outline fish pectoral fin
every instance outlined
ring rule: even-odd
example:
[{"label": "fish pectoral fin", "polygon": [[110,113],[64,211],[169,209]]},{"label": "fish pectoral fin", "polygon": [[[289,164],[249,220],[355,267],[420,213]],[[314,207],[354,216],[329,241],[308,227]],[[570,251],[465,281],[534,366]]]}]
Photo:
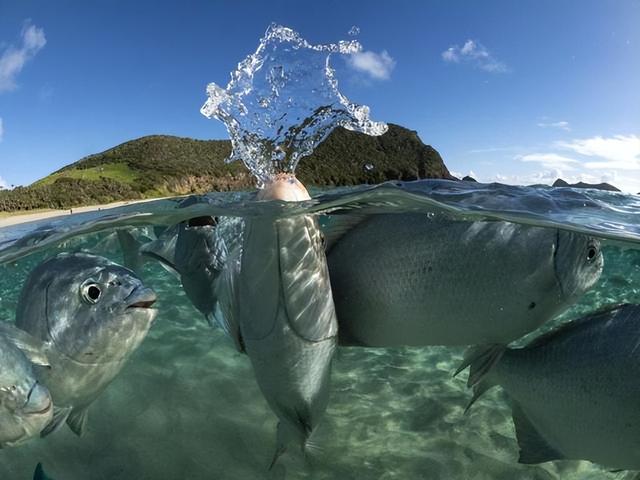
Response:
[{"label": "fish pectoral fin", "polygon": [[464,411],[465,415],[474,403],[479,399],[481,395],[495,385],[494,381],[486,377],[490,371],[499,361],[507,347],[503,345],[495,344],[493,345],[472,347],[466,352],[462,362],[454,374],[456,376],[467,367],[470,367],[469,376],[467,382],[467,386],[473,388],[473,394]]},{"label": "fish pectoral fin", "polygon": [[518,462],[524,464],[535,464],[555,460],[560,460],[565,459],[563,455],[556,450],[542,437],[526,415],[519,403],[512,399],[512,416],[516,432],[516,437],[520,450]]},{"label": "fish pectoral fin", "polygon": [[69,427],[76,435],[81,436],[83,435],[86,428],[87,419],[88,413],[88,406],[83,408],[79,409],[74,408],[69,415],[66,421]]},{"label": "fish pectoral fin", "polygon": [[28,333],[11,324],[4,322],[0,322],[0,335],[4,336],[19,349],[20,349],[33,364],[49,367],[49,361],[45,353],[45,344]]},{"label": "fish pectoral fin", "polygon": [[217,316],[215,312],[210,312],[205,315],[205,319],[207,323],[211,328],[215,328],[217,325],[221,325],[221,321],[217,321]]},{"label": "fish pectoral fin", "polygon": [[43,438],[51,434],[59,429],[64,424],[71,412],[72,408],[70,407],[59,408],[54,406],[53,409],[53,418],[45,428],[41,432],[39,436]]},{"label": "fish pectoral fin", "polygon": [[457,375],[470,365],[470,369],[467,386],[472,387],[482,381],[487,374],[499,361],[506,350],[507,346],[499,344],[493,344],[489,345],[483,345],[470,348],[466,353],[460,365],[454,374],[455,377]]}]

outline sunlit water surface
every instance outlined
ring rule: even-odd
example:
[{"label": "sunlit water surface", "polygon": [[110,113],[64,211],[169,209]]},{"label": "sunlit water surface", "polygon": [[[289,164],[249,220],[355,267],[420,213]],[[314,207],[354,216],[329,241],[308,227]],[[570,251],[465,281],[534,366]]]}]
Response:
[{"label": "sunlit water surface", "polygon": [[[155,263],[147,263],[143,272],[144,282],[157,291],[159,314],[150,334],[114,382],[90,408],[88,430],[82,439],[65,428],[44,439],[37,439],[19,447],[0,450],[0,479],[31,479],[37,462],[43,462],[48,474],[57,480],[314,478],[319,479],[590,479],[623,478],[626,473],[612,473],[588,462],[565,461],[526,466],[517,464],[518,450],[509,408],[499,388],[485,394],[466,415],[462,413],[470,396],[463,376],[451,378],[464,349],[438,347],[382,349],[340,348],[333,365],[331,402],[315,439],[319,448],[307,463],[287,454],[271,472],[267,469],[274,450],[276,419],[257,388],[248,357],[237,353],[221,331],[208,327],[184,294],[180,282]],[[185,208],[170,200],[59,219],[46,225],[25,225],[0,231],[0,258],[6,262],[0,269],[0,317],[11,322],[14,318],[18,294],[25,277],[40,261],[58,251],[86,249],[122,262],[119,250],[103,251],[101,240],[116,225],[170,224],[202,213],[238,215],[284,215],[355,208],[378,212],[446,210],[470,218],[504,218],[539,225],[553,225],[596,234],[609,239],[604,247],[605,267],[600,281],[581,301],[554,322],[567,321],[610,302],[640,302],[640,232],[639,197],[591,191],[536,189],[430,181],[377,187],[359,187],[327,192],[299,206],[251,203],[251,194],[211,194],[201,203]],[[85,238],[73,236],[93,232]]]}]

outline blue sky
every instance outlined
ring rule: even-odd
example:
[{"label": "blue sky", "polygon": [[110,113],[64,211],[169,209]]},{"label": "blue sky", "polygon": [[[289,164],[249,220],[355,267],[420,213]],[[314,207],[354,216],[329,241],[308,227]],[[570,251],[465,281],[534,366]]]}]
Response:
[{"label": "blue sky", "polygon": [[0,0],[0,185],[26,185],[66,164],[134,138],[150,134],[170,134],[204,139],[228,137],[222,124],[199,114],[208,82],[226,85],[231,69],[256,48],[267,26],[273,21],[294,28],[311,43],[327,43],[350,38],[347,32],[356,24],[365,52],[349,61],[334,58],[341,90],[353,101],[370,105],[372,119],[396,123],[418,131],[423,141],[436,147],[453,173],[474,175],[478,180],[511,183],[551,183],[558,175],[569,180],[608,181],[628,191],[640,193],[640,0],[494,1],[355,1],[277,2],[203,1],[173,2]]}]

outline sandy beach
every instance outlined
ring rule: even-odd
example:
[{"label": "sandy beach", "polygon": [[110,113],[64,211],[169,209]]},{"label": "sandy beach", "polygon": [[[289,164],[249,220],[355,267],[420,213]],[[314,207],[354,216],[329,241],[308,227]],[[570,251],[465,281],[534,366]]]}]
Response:
[{"label": "sandy beach", "polygon": [[0,228],[6,227],[19,224],[31,222],[58,217],[71,215],[99,210],[106,210],[126,205],[146,202],[170,197],[163,197],[159,198],[147,199],[141,200],[123,201],[100,205],[96,205],[80,207],[75,207],[72,209],[58,210],[60,209],[42,210],[31,213],[21,213],[9,212],[6,216],[2,216],[6,212],[0,212]]}]

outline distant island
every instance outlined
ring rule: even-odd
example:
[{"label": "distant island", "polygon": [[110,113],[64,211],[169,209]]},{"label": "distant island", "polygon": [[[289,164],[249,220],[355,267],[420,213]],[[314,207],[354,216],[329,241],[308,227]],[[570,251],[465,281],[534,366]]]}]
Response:
[{"label": "distant island", "polygon": [[569,187],[573,188],[596,189],[617,192],[621,192],[621,190],[614,186],[608,183],[591,184],[589,183],[581,182],[570,184],[562,179],[558,179],[551,185],[554,187]]},{"label": "distant island", "polygon": [[[152,135],[129,141],[100,153],[85,157],[28,186],[0,191],[0,212],[28,211],[38,209],[61,209],[123,201],[218,191],[246,190],[254,188],[255,182],[245,167],[239,162],[228,164],[223,161],[230,155],[231,145],[229,140],[203,140],[161,135]],[[298,167],[297,175],[305,185],[329,187],[379,183],[390,180],[413,180],[429,178],[459,180],[450,173],[439,153],[432,146],[424,144],[415,131],[390,123],[388,132],[377,138],[339,128],[335,129],[311,156],[302,159]],[[553,187],[591,188],[620,192],[617,188],[607,183],[589,184],[581,182],[572,185],[559,178],[554,182]],[[477,182],[473,177],[464,176],[462,181]]]},{"label": "distant island", "polygon": [[[241,162],[224,163],[231,150],[230,140],[202,140],[160,135],[154,135],[133,140],[75,162],[30,185],[0,192],[0,211],[24,211],[36,209],[61,209],[120,201],[218,191],[244,190],[254,188],[255,182]],[[436,149],[422,142],[416,132],[390,123],[388,132],[378,138],[338,128],[313,153],[300,162],[297,173],[302,182],[310,186],[337,186],[380,183],[389,180],[411,180],[427,178],[454,179]]]}]

